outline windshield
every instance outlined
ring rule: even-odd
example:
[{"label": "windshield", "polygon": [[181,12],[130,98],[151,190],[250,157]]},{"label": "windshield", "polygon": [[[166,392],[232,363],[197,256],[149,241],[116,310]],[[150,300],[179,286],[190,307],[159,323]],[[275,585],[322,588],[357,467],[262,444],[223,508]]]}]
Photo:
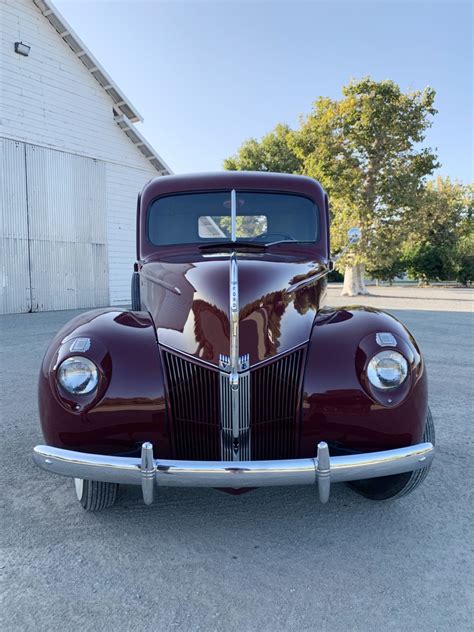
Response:
[{"label": "windshield", "polygon": [[[230,192],[210,192],[169,195],[157,199],[151,204],[148,215],[148,239],[155,245],[204,244],[228,242],[232,239],[231,194]],[[313,243],[317,241],[319,229],[318,210],[314,202],[308,198],[299,195],[279,193],[253,192],[237,192],[235,200],[236,216],[236,243],[248,242],[266,244],[282,241]]]}]

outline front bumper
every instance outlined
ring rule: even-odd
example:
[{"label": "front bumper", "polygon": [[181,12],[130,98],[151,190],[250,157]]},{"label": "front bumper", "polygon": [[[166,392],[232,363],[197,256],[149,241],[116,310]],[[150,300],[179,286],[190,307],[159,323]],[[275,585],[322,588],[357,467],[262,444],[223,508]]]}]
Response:
[{"label": "front bumper", "polygon": [[141,486],[145,504],[152,504],[155,485],[160,486],[234,488],[291,485],[317,484],[321,502],[327,502],[332,482],[343,482],[387,476],[412,471],[428,466],[434,457],[434,446],[430,443],[423,443],[403,448],[370,453],[330,457],[326,442],[319,443],[316,458],[307,458],[287,460],[253,461],[190,461],[153,459],[153,445],[147,442],[142,445],[141,458],[120,457],[82,453],[41,445],[35,446],[33,456],[36,465],[49,472],[69,477],[115,483]]}]

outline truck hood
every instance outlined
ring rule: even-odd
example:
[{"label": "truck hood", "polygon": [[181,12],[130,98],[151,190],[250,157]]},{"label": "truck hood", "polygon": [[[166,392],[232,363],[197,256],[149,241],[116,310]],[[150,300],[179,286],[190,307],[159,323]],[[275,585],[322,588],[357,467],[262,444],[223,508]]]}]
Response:
[{"label": "truck hood", "polygon": [[[160,344],[218,366],[220,354],[229,355],[230,346],[229,325],[230,303],[230,255],[205,254],[184,261],[179,257],[145,263],[140,272],[142,302],[153,318]],[[316,312],[325,300],[326,278],[322,276],[327,269],[323,262],[300,257],[238,252],[237,257],[239,300],[239,355],[249,354],[251,366],[308,341]]]}]

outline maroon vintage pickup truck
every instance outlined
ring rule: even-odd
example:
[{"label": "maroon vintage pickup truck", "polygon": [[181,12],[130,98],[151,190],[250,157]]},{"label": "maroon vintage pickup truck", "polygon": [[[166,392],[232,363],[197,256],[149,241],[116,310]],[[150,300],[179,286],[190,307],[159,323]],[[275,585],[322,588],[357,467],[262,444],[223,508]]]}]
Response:
[{"label": "maroon vintage pickup truck", "polygon": [[[271,485],[315,484],[321,502],[327,502],[331,483],[346,481],[358,493],[375,500],[399,497],[413,490],[425,478],[434,454],[434,427],[428,407],[426,370],[419,348],[409,331],[393,316],[368,307],[333,308],[325,304],[327,275],[331,268],[328,197],[318,182],[307,177],[266,173],[227,172],[195,175],[159,177],[146,185],[139,197],[137,212],[137,259],[132,281],[132,310],[109,308],[86,312],[71,320],[55,337],[44,356],[39,383],[40,418],[46,444],[34,447],[34,462],[46,471],[75,478],[77,496],[85,509],[97,510],[114,504],[119,484],[141,485],[145,503],[150,504],[161,486],[205,486],[235,491]],[[351,229],[348,242],[358,241],[358,229]]]}]

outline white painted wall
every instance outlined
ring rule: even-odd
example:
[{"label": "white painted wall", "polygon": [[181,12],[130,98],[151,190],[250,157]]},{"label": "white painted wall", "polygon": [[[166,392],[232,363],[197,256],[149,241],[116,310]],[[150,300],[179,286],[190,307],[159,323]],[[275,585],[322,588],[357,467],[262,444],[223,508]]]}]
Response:
[{"label": "white painted wall", "polygon": [[136,209],[138,193],[149,179],[154,176],[141,170],[114,164],[108,162],[106,170],[107,224],[110,287],[109,288],[111,305],[129,303],[131,292],[131,278],[136,257]]},{"label": "white painted wall", "polygon": [[[135,222],[137,194],[149,179],[158,175],[156,171],[116,124],[113,117],[113,102],[68,46],[60,37],[31,0],[0,0],[0,137],[67,152],[100,160],[105,163],[104,173],[106,194],[107,243],[109,278],[109,299],[111,304],[129,303],[130,299],[130,282],[135,254]],[[30,56],[23,57],[14,52],[14,41],[23,41],[31,46]],[[94,221],[92,208],[90,222]]]},{"label": "white painted wall", "polygon": [[[1,16],[0,25],[0,92],[1,98],[0,135],[38,145],[48,146],[96,158],[136,167],[156,173],[144,156],[138,151],[113,120],[112,100],[44,17],[31,0],[1,0],[0,5]],[[32,46],[28,58],[14,52],[14,41],[24,41]]]}]

